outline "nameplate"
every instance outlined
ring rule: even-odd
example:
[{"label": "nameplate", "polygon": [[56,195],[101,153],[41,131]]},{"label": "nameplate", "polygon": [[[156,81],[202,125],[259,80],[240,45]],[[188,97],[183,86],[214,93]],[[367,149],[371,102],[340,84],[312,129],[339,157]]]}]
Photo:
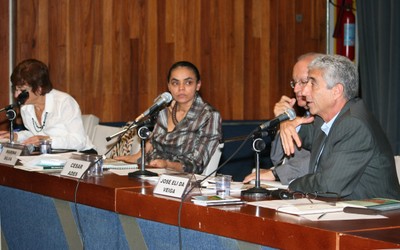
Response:
[{"label": "nameplate", "polygon": [[66,163],[60,175],[63,176],[80,179],[91,164],[91,162],[90,161],[86,161],[74,159],[69,159]]},{"label": "nameplate", "polygon": [[181,198],[183,195],[187,185],[189,182],[189,178],[174,176],[162,174],[154,190],[154,194],[156,194],[174,197],[179,198]]},{"label": "nameplate", "polygon": [[20,156],[22,152],[22,149],[15,148],[11,147],[3,146],[3,149],[0,155],[0,163],[7,165],[15,166],[16,163],[18,159],[18,156]]}]

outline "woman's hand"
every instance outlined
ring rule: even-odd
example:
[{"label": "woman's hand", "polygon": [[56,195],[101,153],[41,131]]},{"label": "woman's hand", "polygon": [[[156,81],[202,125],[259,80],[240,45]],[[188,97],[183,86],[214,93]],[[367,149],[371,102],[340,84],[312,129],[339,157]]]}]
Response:
[{"label": "woman's hand", "polygon": [[42,140],[46,140],[51,139],[49,136],[35,135],[37,136],[33,136],[22,142],[22,144],[28,145],[32,144],[30,145],[38,146],[40,145],[40,141]]},{"label": "woman's hand", "polygon": [[128,156],[115,156],[113,159],[126,162],[127,163],[137,163],[137,161],[139,157],[136,155],[130,155]]},{"label": "woman's hand", "polygon": [[[0,139],[10,139],[10,132],[8,131],[0,131]],[[18,137],[17,133],[14,133],[14,141],[17,141]]]}]

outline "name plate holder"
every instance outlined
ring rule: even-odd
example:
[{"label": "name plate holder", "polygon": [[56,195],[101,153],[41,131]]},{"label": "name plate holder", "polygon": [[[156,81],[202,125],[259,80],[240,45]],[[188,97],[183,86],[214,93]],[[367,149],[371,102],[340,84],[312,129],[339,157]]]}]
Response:
[{"label": "name plate holder", "polygon": [[5,143],[3,144],[2,145],[2,150],[0,154],[0,163],[3,164],[11,166],[15,166],[15,165],[18,160],[18,156],[20,156],[24,150],[25,148],[25,146],[21,144]]},{"label": "name plate holder", "polygon": [[92,162],[79,159],[70,158],[66,163],[63,169],[60,174],[62,176],[64,176],[72,178],[81,179],[83,176],[87,171],[86,170],[91,166]]},{"label": "name plate holder", "polygon": [[164,174],[162,175],[161,175],[157,184],[154,190],[154,194],[156,194],[178,198],[182,198],[190,179],[186,177],[181,177],[172,175],[168,175]]}]

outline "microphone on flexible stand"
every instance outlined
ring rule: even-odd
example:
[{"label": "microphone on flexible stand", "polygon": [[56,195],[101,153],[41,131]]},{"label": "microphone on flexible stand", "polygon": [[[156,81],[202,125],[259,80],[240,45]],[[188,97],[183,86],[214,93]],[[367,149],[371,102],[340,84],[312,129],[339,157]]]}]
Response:
[{"label": "microphone on flexible stand", "polygon": [[18,105],[19,106],[25,103],[29,96],[29,92],[26,90],[24,90],[18,95],[17,100],[17,105],[11,104],[2,109],[0,109],[0,112],[5,111],[6,111],[6,115],[8,119],[10,122],[10,144],[13,144],[14,142],[14,133],[13,122],[16,117],[16,113],[14,109],[14,107]]},{"label": "microphone on flexible stand", "polygon": [[7,105],[7,106],[1,109],[0,108],[0,112],[7,111],[11,110],[12,109],[17,106],[19,106],[25,103],[29,96],[29,92],[28,92],[25,90],[18,95],[17,99],[17,103],[16,105],[14,104]]},{"label": "microphone on flexible stand", "polygon": [[14,105],[12,104],[9,105],[1,109],[0,108],[0,112],[7,111],[11,109],[13,109]]},{"label": "microphone on flexible stand", "polygon": [[[169,92],[165,92],[159,96],[155,99],[154,104],[135,119],[135,120],[129,127],[118,132],[110,136],[106,137],[106,140],[109,141],[113,139],[113,138],[122,134],[133,128],[141,127],[143,126],[150,125],[155,122],[156,116],[160,110],[161,109],[172,101],[172,96]],[[146,117],[149,117],[146,119],[142,119]]]},{"label": "microphone on flexible stand", "polygon": [[296,114],[294,110],[295,109],[287,109],[285,112],[275,118],[264,123],[259,126],[259,129],[262,130],[266,129],[271,128],[277,125],[281,122],[288,120],[293,120],[296,118]]},{"label": "microphone on flexible stand", "polygon": [[[257,199],[264,198],[270,194],[270,191],[265,188],[261,188],[260,173],[260,152],[265,149],[265,143],[260,137],[254,136],[257,138],[253,139],[253,149],[256,153],[256,173],[255,186],[241,192],[241,195]],[[274,127],[280,123],[287,120],[291,120],[295,119],[296,115],[295,111],[292,109],[288,109],[282,114],[271,120],[260,125],[253,133],[255,134],[260,133],[264,129],[268,129]]]},{"label": "microphone on flexible stand", "polygon": [[148,119],[143,120],[139,122],[133,122],[126,128],[110,136],[106,137],[106,141],[109,141],[118,136],[125,133],[131,129],[144,126],[151,125],[155,122],[152,121],[154,120],[153,117],[149,117]]},{"label": "microphone on flexible stand", "polygon": [[165,92],[159,96],[154,100],[154,104],[140,115],[135,119],[135,122],[138,122],[145,117],[153,114],[153,113],[158,111],[168,104],[172,101],[172,96],[169,92]]}]

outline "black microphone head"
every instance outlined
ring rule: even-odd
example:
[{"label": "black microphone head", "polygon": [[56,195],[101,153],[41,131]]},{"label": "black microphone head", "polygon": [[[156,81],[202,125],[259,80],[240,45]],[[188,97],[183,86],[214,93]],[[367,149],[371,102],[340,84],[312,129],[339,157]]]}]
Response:
[{"label": "black microphone head", "polygon": [[17,103],[19,106],[24,104],[29,97],[29,92],[25,90],[23,91],[18,95],[17,99]]}]

